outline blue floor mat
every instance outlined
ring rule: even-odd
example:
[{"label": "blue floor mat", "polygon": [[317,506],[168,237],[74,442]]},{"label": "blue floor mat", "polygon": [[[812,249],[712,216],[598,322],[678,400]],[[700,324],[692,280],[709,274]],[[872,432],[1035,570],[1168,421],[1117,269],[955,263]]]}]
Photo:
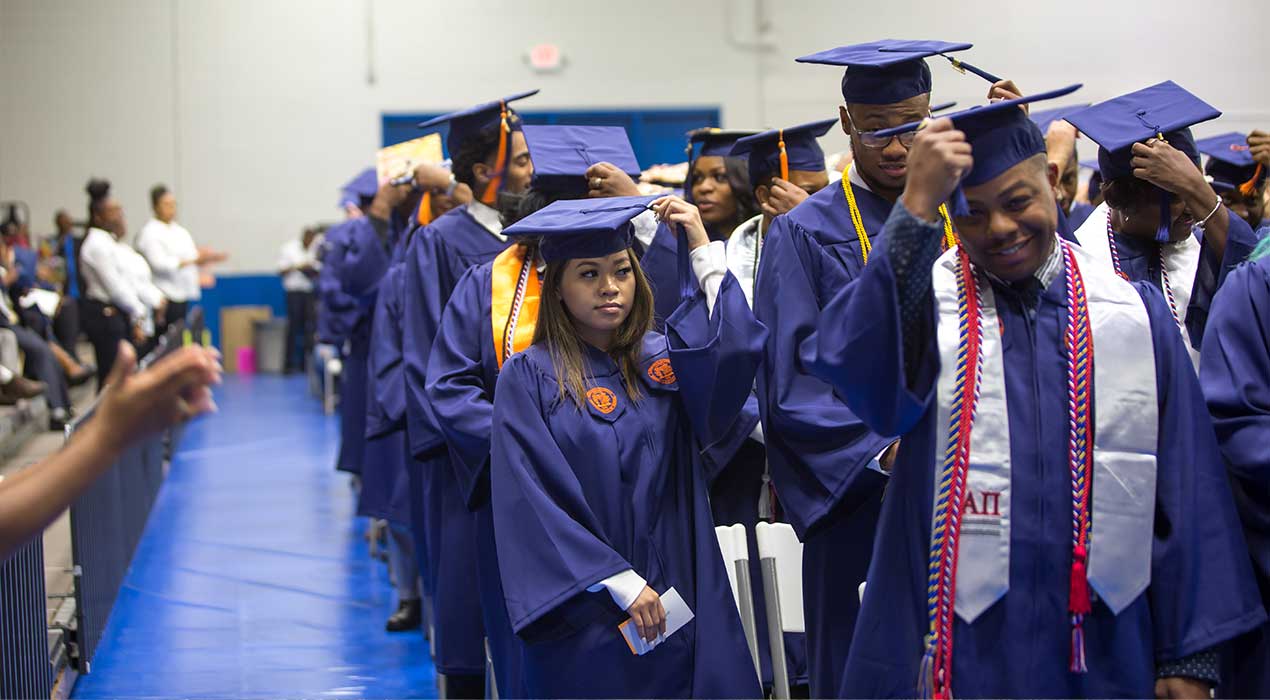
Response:
[{"label": "blue floor mat", "polygon": [[338,416],[322,416],[319,402],[308,395],[304,377],[228,377],[216,396],[221,412],[192,424],[186,433],[158,499],[89,674],[79,677],[74,698],[205,697],[264,698],[299,697],[436,698],[435,678],[425,639],[417,632],[389,634],[382,627],[396,605],[385,564],[370,558],[364,535],[366,520],[354,516],[355,498],[346,475],[333,470],[339,438]]}]

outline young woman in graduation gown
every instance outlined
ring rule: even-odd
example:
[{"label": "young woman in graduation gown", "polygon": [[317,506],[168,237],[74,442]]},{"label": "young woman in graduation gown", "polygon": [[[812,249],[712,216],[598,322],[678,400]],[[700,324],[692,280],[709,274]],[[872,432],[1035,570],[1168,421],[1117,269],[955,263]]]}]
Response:
[{"label": "young woman in graduation gown", "polygon": [[[761,693],[713,529],[699,445],[731,424],[749,392],[765,330],[755,321],[734,278],[727,273],[721,244],[711,245],[695,208],[678,198],[659,199],[655,207],[665,222],[683,227],[701,290],[686,300],[669,320],[667,336],[651,332],[652,297],[630,247],[630,221],[652,198],[615,198],[603,202],[557,202],[508,230],[543,236],[540,250],[547,265],[533,345],[504,362],[494,402],[491,483],[497,552],[512,628],[526,641],[523,672],[527,693],[534,697],[758,697]],[[655,638],[667,622],[660,598],[673,587],[696,617],[648,653],[637,657],[617,627],[630,617],[643,639]],[[680,289],[688,289],[686,250],[680,261]]]},{"label": "young woman in graduation gown", "polygon": [[[1263,603],[1270,607],[1270,461],[1266,447],[1270,438],[1270,239],[1262,239],[1248,262],[1233,270],[1213,302],[1200,362],[1200,379],[1226,463]],[[1222,676],[1216,695],[1229,698],[1270,698],[1270,626],[1264,625],[1232,642],[1223,652]]]}]

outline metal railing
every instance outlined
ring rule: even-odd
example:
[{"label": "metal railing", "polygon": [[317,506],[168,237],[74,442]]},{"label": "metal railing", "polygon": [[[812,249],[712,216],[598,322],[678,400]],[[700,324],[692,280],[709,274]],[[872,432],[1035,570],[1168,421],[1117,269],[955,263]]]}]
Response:
[{"label": "metal railing", "polygon": [[52,691],[54,672],[50,659],[47,622],[44,560],[42,538],[37,536],[0,564],[0,698],[49,698]]}]

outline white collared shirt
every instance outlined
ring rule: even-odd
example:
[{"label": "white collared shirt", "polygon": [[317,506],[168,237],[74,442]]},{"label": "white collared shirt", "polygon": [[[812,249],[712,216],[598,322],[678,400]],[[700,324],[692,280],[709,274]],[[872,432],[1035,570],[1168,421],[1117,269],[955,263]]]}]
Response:
[{"label": "white collared shirt", "polygon": [[133,285],[118,252],[118,243],[110,232],[94,227],[89,229],[80,250],[80,270],[85,286],[83,291],[86,298],[106,304],[113,304],[132,317],[143,318],[148,310]]},{"label": "white collared shirt", "polygon": [[197,259],[199,253],[190,233],[177,222],[165,223],[151,218],[136,237],[136,248],[144,256],[152,271],[155,284],[170,301],[179,302],[198,301],[201,297],[198,266],[192,264],[182,264]]},{"label": "white collared shirt", "polygon": [[[294,238],[285,242],[281,247],[278,264],[279,272],[291,268],[310,267],[314,269],[320,269],[320,263],[315,254],[316,245],[306,249],[300,239]],[[282,275],[282,284],[285,291],[303,293],[312,292],[314,288],[312,279],[300,269],[291,269]]]},{"label": "white collared shirt", "polygon": [[490,233],[501,241],[506,243],[507,237],[502,233],[503,227],[501,214],[495,209],[481,202],[474,200],[467,205],[467,212],[483,227]]}]

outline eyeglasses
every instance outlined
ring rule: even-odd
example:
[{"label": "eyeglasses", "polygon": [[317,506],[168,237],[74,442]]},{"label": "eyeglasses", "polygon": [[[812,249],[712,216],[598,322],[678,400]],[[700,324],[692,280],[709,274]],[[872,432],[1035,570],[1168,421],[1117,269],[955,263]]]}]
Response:
[{"label": "eyeglasses", "polygon": [[857,128],[849,112],[846,113],[852,129],[858,136],[861,144],[865,147],[871,149],[882,149],[887,147],[893,139],[898,139],[901,145],[907,149],[911,147],[917,135],[917,131],[910,131],[891,136],[879,136],[875,133],[882,130],[862,131]]}]

